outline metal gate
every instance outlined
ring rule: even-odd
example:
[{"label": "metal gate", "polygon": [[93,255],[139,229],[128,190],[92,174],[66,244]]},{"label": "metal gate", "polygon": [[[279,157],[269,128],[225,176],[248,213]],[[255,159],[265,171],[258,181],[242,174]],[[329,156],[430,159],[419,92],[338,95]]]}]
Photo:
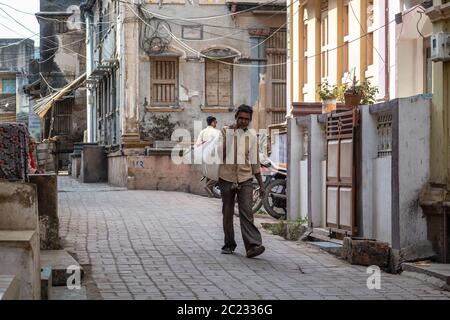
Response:
[{"label": "metal gate", "polygon": [[339,113],[332,113],[328,115],[326,126],[327,150],[326,187],[326,226],[334,232],[350,235],[354,235],[356,231],[355,210],[356,189],[355,178],[356,169],[355,166],[355,130],[358,120],[356,111],[347,111]]}]

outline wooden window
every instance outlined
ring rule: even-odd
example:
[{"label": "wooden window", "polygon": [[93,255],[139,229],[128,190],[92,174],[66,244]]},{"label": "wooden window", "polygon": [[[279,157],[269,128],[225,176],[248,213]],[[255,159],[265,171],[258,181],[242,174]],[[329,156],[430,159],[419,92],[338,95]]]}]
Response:
[{"label": "wooden window", "polygon": [[374,64],[374,53],[373,55],[374,49],[374,36],[373,32],[367,35],[367,66],[370,66]]},{"label": "wooden window", "polygon": [[232,86],[233,72],[232,65],[227,64],[233,62],[230,60],[225,60],[219,61],[207,59],[205,65],[206,94],[206,105],[209,107],[228,107],[232,106]]},{"label": "wooden window", "polygon": [[367,27],[369,28],[373,26],[374,24],[374,0],[367,0]]},{"label": "wooden window", "polygon": [[304,50],[303,69],[303,74],[304,84],[307,84],[308,82],[308,25],[306,21],[304,24],[304,39],[303,37],[304,45]]},{"label": "wooden window", "polygon": [[328,15],[326,15],[322,17],[321,22],[321,34],[322,46],[327,46],[329,43],[329,30],[328,19]]},{"label": "wooden window", "polygon": [[328,51],[325,51],[321,53],[321,74],[322,78],[324,78],[328,77],[328,70],[329,72],[328,63]]},{"label": "wooden window", "polygon": [[172,106],[178,104],[178,58],[152,58],[151,63],[151,107]]},{"label": "wooden window", "polygon": [[343,70],[344,74],[349,72],[349,43],[347,42],[345,42],[343,46]]},{"label": "wooden window", "polygon": [[328,7],[329,5],[328,0],[322,0],[321,5],[321,77],[324,78],[328,77],[329,73],[328,62],[328,56],[329,34],[329,28]]},{"label": "wooden window", "polygon": [[344,4],[343,17],[343,33],[344,37],[349,35],[349,6],[347,3],[345,6]]}]

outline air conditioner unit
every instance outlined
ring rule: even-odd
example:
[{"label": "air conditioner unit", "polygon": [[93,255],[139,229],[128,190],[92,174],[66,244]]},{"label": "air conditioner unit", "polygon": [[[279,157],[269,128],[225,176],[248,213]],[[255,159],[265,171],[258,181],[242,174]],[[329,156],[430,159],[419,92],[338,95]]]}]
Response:
[{"label": "air conditioner unit", "polygon": [[432,35],[431,40],[431,58],[433,62],[437,62],[450,61],[450,33],[439,32]]}]

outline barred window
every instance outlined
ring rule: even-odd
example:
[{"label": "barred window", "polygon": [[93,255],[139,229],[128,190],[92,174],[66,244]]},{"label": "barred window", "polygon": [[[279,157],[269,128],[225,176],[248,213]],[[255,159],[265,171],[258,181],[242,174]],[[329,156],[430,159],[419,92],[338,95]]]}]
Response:
[{"label": "barred window", "polygon": [[225,60],[219,61],[207,59],[205,64],[206,84],[206,105],[210,107],[230,107],[232,104],[232,85],[233,71],[232,67],[229,63],[233,62],[230,60]]},{"label": "barred window", "polygon": [[151,107],[172,106],[178,104],[178,58],[159,58],[152,58],[151,63]]}]

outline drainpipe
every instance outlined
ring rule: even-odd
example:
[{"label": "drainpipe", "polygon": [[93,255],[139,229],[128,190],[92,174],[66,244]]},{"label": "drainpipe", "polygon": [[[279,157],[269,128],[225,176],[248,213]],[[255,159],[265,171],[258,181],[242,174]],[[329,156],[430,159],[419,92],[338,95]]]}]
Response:
[{"label": "drainpipe", "polygon": [[390,39],[389,34],[390,36],[389,27],[390,29],[389,18],[390,13],[389,6],[389,0],[385,0],[385,54],[385,101],[389,101],[390,99]]}]

